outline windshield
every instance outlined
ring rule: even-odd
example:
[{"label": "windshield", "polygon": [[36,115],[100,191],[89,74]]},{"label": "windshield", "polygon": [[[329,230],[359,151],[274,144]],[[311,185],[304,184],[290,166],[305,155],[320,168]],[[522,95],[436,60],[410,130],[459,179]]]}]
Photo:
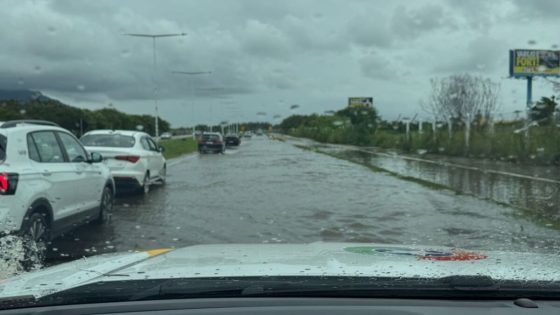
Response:
[{"label": "windshield", "polygon": [[131,148],[135,145],[135,141],[134,137],[130,136],[126,136],[117,134],[93,134],[84,136],[79,140],[86,146],[98,147]]},{"label": "windshield", "polygon": [[[481,283],[495,289],[495,281],[555,284],[560,280],[560,76],[560,1],[362,0],[169,0],[1,0],[0,107],[0,162],[0,215],[0,302],[21,286],[3,280],[58,271],[37,281],[45,286],[32,293],[53,292],[85,283],[134,280],[247,277],[264,281],[271,277],[371,277],[439,280],[458,276],[460,283]],[[418,280],[401,282],[421,291]],[[473,287],[473,297],[485,290]]]}]

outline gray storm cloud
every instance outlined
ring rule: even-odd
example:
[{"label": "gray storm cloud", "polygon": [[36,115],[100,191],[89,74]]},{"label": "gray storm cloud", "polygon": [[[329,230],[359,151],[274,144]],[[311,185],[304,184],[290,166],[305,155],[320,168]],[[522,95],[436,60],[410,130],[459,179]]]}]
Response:
[{"label": "gray storm cloud", "polygon": [[[230,0],[198,1],[28,1],[1,1],[3,16],[0,31],[0,87],[4,89],[38,89],[74,105],[96,109],[113,102],[120,110],[151,113],[155,79],[158,87],[162,116],[176,125],[232,119],[251,120],[273,118],[255,114],[263,112],[284,116],[291,114],[288,104],[300,104],[299,113],[323,112],[344,107],[346,98],[353,95],[373,96],[381,114],[389,119],[404,111],[418,112],[417,101],[426,96],[429,78],[446,74],[475,71],[499,81],[507,74],[507,50],[513,48],[525,47],[530,40],[536,41],[532,48],[547,48],[559,42],[548,30],[557,29],[558,23],[549,14],[560,9],[556,1],[496,1],[490,5],[483,1],[344,1],[328,0],[280,1]],[[152,65],[152,43],[150,39],[127,37],[123,33],[174,33],[185,32],[188,36],[159,39],[157,43],[158,71],[154,73]],[[172,74],[176,71],[211,71],[212,75],[184,76]],[[530,29],[519,24],[520,19],[535,21]],[[503,81],[513,87],[504,89],[511,92],[520,82]],[[505,107],[513,96],[503,95]],[[544,86],[541,93],[552,93]]]}]

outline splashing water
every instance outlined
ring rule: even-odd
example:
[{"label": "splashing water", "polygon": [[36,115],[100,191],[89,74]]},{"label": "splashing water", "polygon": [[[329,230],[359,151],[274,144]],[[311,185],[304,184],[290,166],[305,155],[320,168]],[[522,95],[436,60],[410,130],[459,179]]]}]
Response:
[{"label": "splashing water", "polygon": [[23,261],[24,255],[24,249],[23,240],[19,237],[13,235],[9,235],[4,237],[0,238],[0,247],[2,250],[0,253],[0,279],[5,279],[20,273],[23,271],[23,267],[20,262]]}]

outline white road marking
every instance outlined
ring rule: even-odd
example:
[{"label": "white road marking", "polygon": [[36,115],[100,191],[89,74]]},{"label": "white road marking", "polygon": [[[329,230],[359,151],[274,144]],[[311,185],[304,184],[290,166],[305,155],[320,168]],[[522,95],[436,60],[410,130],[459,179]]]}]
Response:
[{"label": "white road marking", "polygon": [[449,166],[464,169],[470,170],[477,171],[490,174],[495,174],[513,177],[538,181],[556,184],[560,184],[560,181],[544,178],[525,175],[520,174],[516,173],[486,169],[458,164],[451,163],[424,159],[415,157],[403,156],[395,154],[391,154],[378,152],[373,152],[366,149],[362,149],[354,148],[354,150],[366,153],[374,154],[389,157],[396,158],[394,157],[400,158],[406,160],[418,161],[426,163],[438,165],[443,166]]}]

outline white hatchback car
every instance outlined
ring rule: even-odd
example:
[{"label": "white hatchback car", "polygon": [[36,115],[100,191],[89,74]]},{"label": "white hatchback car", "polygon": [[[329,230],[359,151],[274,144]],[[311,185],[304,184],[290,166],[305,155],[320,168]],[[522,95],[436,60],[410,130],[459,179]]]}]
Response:
[{"label": "white hatchback car", "polygon": [[79,225],[91,221],[100,223],[105,220],[113,205],[115,188],[109,169],[102,163],[102,156],[98,154],[89,154],[73,134],[53,123],[42,121],[27,121],[7,121],[0,125],[0,232],[2,236],[11,235],[19,235],[24,237],[24,242],[29,243],[26,249],[32,246],[35,250],[34,256],[25,259],[43,259],[50,240]]},{"label": "white hatchback car", "polygon": [[103,155],[106,164],[111,171],[118,190],[134,190],[146,194],[148,193],[152,183],[158,182],[164,184],[166,179],[166,161],[162,154],[163,150],[147,133],[136,131],[114,130],[96,130],[87,133],[80,139],[88,151],[93,152],[97,152]]}]

